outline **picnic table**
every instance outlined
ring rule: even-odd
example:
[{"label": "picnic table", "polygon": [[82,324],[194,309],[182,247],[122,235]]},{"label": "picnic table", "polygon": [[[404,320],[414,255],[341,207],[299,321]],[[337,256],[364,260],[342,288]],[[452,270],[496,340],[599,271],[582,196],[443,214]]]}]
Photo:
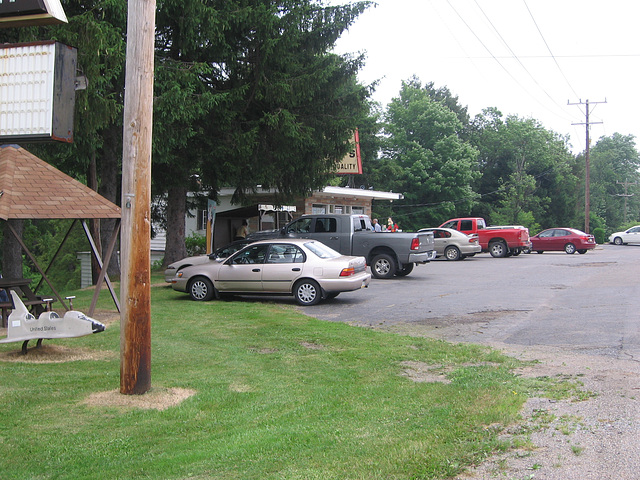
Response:
[{"label": "picnic table", "polygon": [[55,299],[40,296],[35,294],[30,287],[31,280],[23,278],[0,278],[0,288],[7,290],[9,298],[9,302],[0,302],[0,307],[2,314],[1,326],[6,328],[9,314],[9,310],[14,310],[13,302],[9,291],[14,290],[23,300],[24,305],[30,308],[31,313],[36,317],[47,309]]}]

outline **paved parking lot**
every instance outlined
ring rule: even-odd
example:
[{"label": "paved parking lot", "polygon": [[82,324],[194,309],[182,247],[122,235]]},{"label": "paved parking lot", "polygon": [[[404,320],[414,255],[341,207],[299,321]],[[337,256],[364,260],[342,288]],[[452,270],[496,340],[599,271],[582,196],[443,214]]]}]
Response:
[{"label": "paved parking lot", "polygon": [[583,255],[550,252],[506,258],[493,258],[485,253],[463,261],[453,262],[439,259],[428,264],[416,267],[408,277],[385,280],[373,279],[369,288],[363,291],[342,294],[338,298],[304,310],[306,314],[322,319],[346,322],[410,334],[432,336],[448,340],[488,344],[560,346],[582,353],[605,355],[621,358],[640,358],[640,275],[640,246],[615,246],[606,244]]}]

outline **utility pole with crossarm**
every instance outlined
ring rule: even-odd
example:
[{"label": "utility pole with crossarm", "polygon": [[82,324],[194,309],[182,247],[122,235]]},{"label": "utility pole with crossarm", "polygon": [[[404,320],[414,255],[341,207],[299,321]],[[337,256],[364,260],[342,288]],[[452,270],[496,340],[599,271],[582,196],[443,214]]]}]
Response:
[{"label": "utility pole with crossarm", "polygon": [[591,102],[587,99],[584,104],[581,100],[576,103],[566,103],[569,105],[581,105],[585,104],[586,122],[582,123],[572,123],[572,125],[586,125],[586,140],[585,163],[585,225],[584,229],[585,233],[589,233],[590,215],[590,168],[589,151],[590,147],[589,128],[591,124],[600,124],[603,122],[590,122],[589,118],[590,112],[590,104],[607,103],[606,100],[598,102]]}]

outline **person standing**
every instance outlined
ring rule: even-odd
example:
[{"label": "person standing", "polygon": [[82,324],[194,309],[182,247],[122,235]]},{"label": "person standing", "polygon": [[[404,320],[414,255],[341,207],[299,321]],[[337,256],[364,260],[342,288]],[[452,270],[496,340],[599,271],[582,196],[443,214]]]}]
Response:
[{"label": "person standing", "polygon": [[233,240],[245,240],[249,232],[247,220],[243,220],[241,225],[237,230],[236,235]]},{"label": "person standing", "polygon": [[382,228],[377,218],[374,218],[372,221],[372,231],[377,232],[381,232],[382,230]]},{"label": "person standing", "polygon": [[398,229],[398,225],[394,223],[391,217],[389,217],[387,223],[387,231],[392,232],[396,232]]}]

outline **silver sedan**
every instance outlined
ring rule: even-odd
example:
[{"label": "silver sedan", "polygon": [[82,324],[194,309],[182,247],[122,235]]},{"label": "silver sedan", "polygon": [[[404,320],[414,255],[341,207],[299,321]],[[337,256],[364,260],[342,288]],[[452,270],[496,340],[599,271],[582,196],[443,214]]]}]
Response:
[{"label": "silver sedan", "polygon": [[205,264],[220,259],[229,257],[229,256],[252,242],[251,240],[238,240],[217,249],[212,253],[208,255],[202,255],[187,257],[168,265],[164,273],[165,281],[170,284],[177,272],[186,267],[194,265]]},{"label": "silver sedan", "polygon": [[469,235],[463,233],[457,230],[448,228],[424,228],[417,231],[420,232],[433,232],[434,236],[435,250],[437,256],[445,256],[447,260],[461,260],[467,257],[481,252],[481,248],[477,234]]},{"label": "silver sedan", "polygon": [[333,298],[342,292],[358,290],[369,285],[372,276],[366,270],[365,257],[344,256],[320,242],[307,239],[275,239],[254,242],[226,259],[186,267],[177,272],[171,282],[173,290],[189,293],[193,300],[204,301],[219,298],[221,294],[251,294],[293,295],[297,302],[302,306],[314,305],[322,299]]}]

